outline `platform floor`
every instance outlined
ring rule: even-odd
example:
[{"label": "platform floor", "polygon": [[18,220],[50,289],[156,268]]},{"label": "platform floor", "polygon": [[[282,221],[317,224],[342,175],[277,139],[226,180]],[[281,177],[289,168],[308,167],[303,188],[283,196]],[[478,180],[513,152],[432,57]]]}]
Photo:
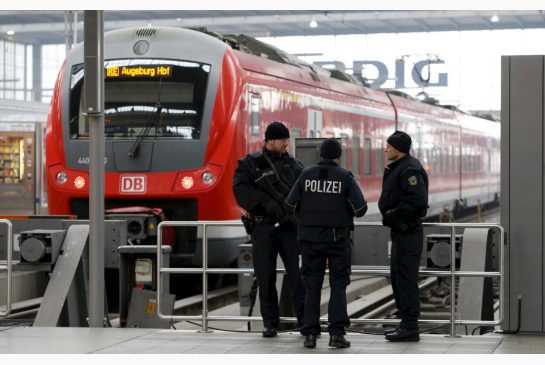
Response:
[{"label": "platform floor", "polygon": [[322,334],[315,349],[303,348],[303,338],[298,332],[285,332],[272,339],[263,338],[260,333],[243,333],[227,332],[215,330],[205,333],[194,330],[115,328],[71,328],[65,327],[55,328],[18,326],[16,327],[0,327],[0,354],[545,354],[545,336],[488,334],[481,336],[463,336],[452,338],[444,335],[430,334],[422,334],[420,343],[393,343],[386,341],[382,335],[374,335],[350,333],[346,336],[353,345],[347,349],[328,349],[328,334]]}]

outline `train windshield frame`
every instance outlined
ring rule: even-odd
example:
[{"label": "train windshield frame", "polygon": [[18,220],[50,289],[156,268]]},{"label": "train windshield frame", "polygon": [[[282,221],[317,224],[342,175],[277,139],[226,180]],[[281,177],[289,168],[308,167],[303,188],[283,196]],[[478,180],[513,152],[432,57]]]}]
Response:
[{"label": "train windshield frame", "polygon": [[[149,139],[153,140],[168,139],[199,140],[201,135],[203,113],[211,65],[205,63],[159,59],[124,59],[105,61],[105,95],[104,118],[106,139],[121,140]],[[71,140],[89,139],[89,128],[87,118],[83,117],[84,109],[83,87],[84,79],[84,64],[79,64],[72,67],[69,104],[69,134]]]}]

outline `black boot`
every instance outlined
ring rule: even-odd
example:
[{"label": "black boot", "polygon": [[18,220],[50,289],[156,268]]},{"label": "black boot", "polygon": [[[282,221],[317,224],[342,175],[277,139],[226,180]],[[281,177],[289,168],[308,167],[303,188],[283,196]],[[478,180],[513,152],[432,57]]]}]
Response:
[{"label": "black boot", "polygon": [[349,348],[350,346],[350,342],[345,339],[343,335],[331,335],[330,338],[329,343],[329,347],[342,348]]},{"label": "black boot", "polygon": [[308,348],[315,348],[316,346],[316,335],[311,334],[305,336],[304,346]]},{"label": "black boot", "polygon": [[266,327],[262,334],[263,336],[268,338],[275,337],[277,336],[277,332],[276,328],[272,327]]},{"label": "black boot", "polygon": [[402,328],[400,328],[395,331],[396,332],[390,333],[385,336],[388,341],[395,342],[415,342],[420,340],[419,331],[418,329],[410,330]]},{"label": "black boot", "polygon": [[391,329],[387,329],[384,331],[384,335],[392,334],[393,333],[399,330],[400,327],[398,327]]}]

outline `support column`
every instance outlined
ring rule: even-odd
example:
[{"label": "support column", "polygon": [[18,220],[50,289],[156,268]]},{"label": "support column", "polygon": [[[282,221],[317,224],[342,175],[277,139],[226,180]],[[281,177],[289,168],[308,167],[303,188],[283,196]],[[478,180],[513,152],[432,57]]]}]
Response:
[{"label": "support column", "polygon": [[103,37],[103,11],[84,11],[84,84],[85,112],[88,119],[90,132],[89,145],[89,207],[90,239],[89,288],[89,303],[90,327],[104,327],[104,243],[105,239],[104,216],[104,159],[105,153],[104,130],[104,70]]}]

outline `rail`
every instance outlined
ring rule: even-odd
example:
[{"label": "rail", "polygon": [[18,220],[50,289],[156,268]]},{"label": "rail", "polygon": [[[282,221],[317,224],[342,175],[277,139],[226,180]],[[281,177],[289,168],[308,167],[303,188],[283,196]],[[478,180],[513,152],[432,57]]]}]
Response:
[{"label": "rail", "polygon": [[[231,268],[208,268],[208,250],[207,227],[211,226],[232,227],[242,227],[242,223],[238,221],[163,221],[158,224],[157,249],[157,313],[159,318],[170,321],[197,320],[202,320],[202,332],[208,332],[208,321],[262,321],[261,317],[239,316],[208,316],[208,274],[230,274],[253,273],[253,269]],[[492,326],[501,324],[503,320],[504,298],[504,228],[498,224],[478,223],[423,223],[423,227],[450,228],[451,263],[455,263],[456,249],[455,241],[456,233],[456,228],[479,228],[498,229],[500,233],[499,252],[499,271],[457,271],[454,264],[450,264],[450,271],[419,270],[420,276],[450,277],[451,309],[449,320],[418,320],[423,324],[435,324],[439,325],[450,324],[450,337],[456,337],[456,325],[467,325]],[[494,321],[456,319],[456,290],[455,283],[457,277],[499,277],[499,319]],[[198,274],[202,273],[203,302],[201,315],[166,315],[161,312],[161,302],[162,289],[160,284],[162,275],[169,274]],[[163,268],[161,255],[162,245],[162,228],[167,226],[182,227],[202,227],[202,268]],[[390,273],[389,269],[353,269],[351,274],[362,274],[376,276],[388,276]],[[382,319],[351,319],[351,323],[394,324],[400,323],[398,319],[380,318]],[[381,223],[375,222],[353,222],[357,226],[383,227]],[[296,317],[280,317],[281,322],[296,322]],[[276,269],[280,273],[284,273],[285,269]]]},{"label": "rail", "polygon": [[5,317],[11,313],[12,301],[12,261],[13,245],[12,224],[9,220],[5,219],[0,219],[0,224],[7,224],[7,247],[6,254],[7,252],[6,263],[6,267],[2,266],[1,269],[7,268],[6,301],[6,311],[0,311],[0,317]]}]

